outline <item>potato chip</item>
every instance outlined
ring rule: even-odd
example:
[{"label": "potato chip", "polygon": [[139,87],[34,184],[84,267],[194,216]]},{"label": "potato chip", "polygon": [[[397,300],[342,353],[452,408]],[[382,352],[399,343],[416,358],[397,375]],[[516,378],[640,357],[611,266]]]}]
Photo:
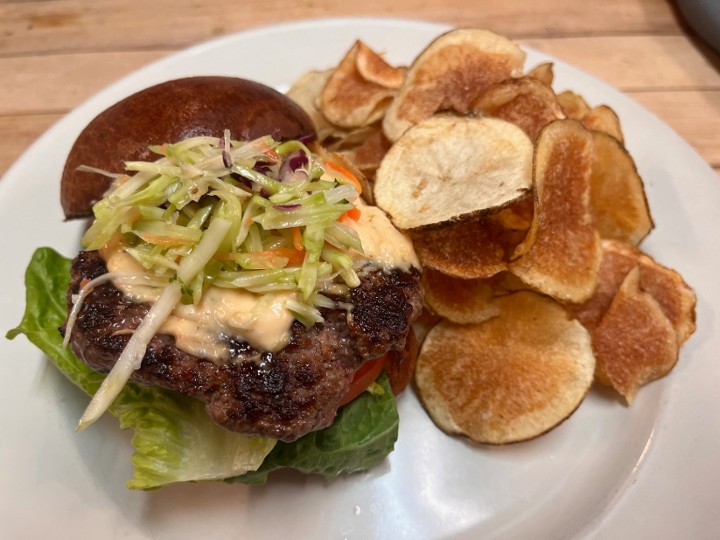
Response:
[{"label": "potato chip", "polygon": [[593,135],[576,120],[555,120],[543,130],[536,143],[535,160],[535,185],[537,205],[531,228],[526,239],[516,250],[515,256],[519,256],[510,266],[510,270],[525,282],[540,291],[562,301],[581,302],[590,297],[596,285],[601,255],[600,239],[594,224],[590,204],[590,184],[593,144]]},{"label": "potato chip", "polygon": [[566,307],[571,316],[577,319],[592,333],[599,323],[609,307],[614,297],[628,273],[638,265],[638,258],[615,249],[614,244],[620,245],[620,242],[608,241],[603,241],[601,261],[598,272],[597,285],[591,297],[579,304],[570,304]]},{"label": "potato chip", "polygon": [[499,308],[491,302],[494,290],[489,280],[481,279],[461,279],[448,276],[427,267],[423,272],[421,280],[423,287],[425,304],[432,311],[450,321],[462,324],[477,323],[484,321],[499,314]]},{"label": "potato chip", "polygon": [[499,224],[504,228],[511,230],[526,231],[531,227],[534,213],[534,201],[533,197],[529,196],[521,200],[502,210],[489,218]]},{"label": "potato chip", "polygon": [[675,330],[677,336],[678,344],[682,345],[696,330],[696,295],[690,286],[686,283],[678,272],[660,265],[645,253],[641,253],[638,259],[641,276],[640,281],[641,288],[649,293],[658,303]]},{"label": "potato chip", "polygon": [[438,115],[425,120],[412,128],[390,148],[378,169],[375,182],[375,200],[391,217],[396,227],[403,229],[425,228],[454,222],[470,220],[497,212],[526,196],[531,189],[533,146],[526,134],[517,126],[499,119]]},{"label": "potato chip", "polygon": [[460,325],[446,321],[441,322],[430,331],[422,346],[416,370],[416,383],[422,402],[437,425],[448,433],[466,435],[475,442],[501,444],[532,439],[552,429],[573,413],[585,397],[592,383],[595,364],[589,333],[577,322],[569,320],[561,306],[549,298],[530,292],[520,292],[497,298],[500,315],[478,324]]},{"label": "potato chip", "polygon": [[520,127],[532,140],[536,139],[542,129],[553,120],[565,118],[565,115],[551,88],[535,78],[528,76],[517,78],[508,79],[490,87],[473,100],[470,107],[472,111],[503,119]]},{"label": "potato chip", "polygon": [[358,169],[369,179],[374,180],[377,170],[385,155],[391,147],[391,143],[385,136],[382,129],[377,129],[365,139],[362,143],[343,152],[347,159],[353,162]]},{"label": "potato chip", "polygon": [[389,140],[395,141],[412,126],[440,111],[453,111],[463,114],[468,112],[471,101],[491,85],[521,73],[526,54],[511,40],[488,31],[477,29],[456,29],[443,34],[431,43],[415,60],[409,68],[403,85],[387,111],[383,121],[383,128]]},{"label": "potato chip", "polygon": [[425,338],[432,328],[439,323],[442,319],[441,317],[427,310],[423,310],[418,319],[413,324],[413,330],[419,345],[421,346]]},{"label": "potato chip", "polygon": [[583,97],[570,90],[567,90],[557,94],[556,98],[567,117],[579,120],[589,113],[591,109],[590,107]]},{"label": "potato chip", "polygon": [[402,86],[407,71],[406,68],[392,66],[377,53],[360,40],[355,59],[355,66],[360,76],[367,81],[389,89],[398,89]]},{"label": "potato chip", "polygon": [[596,226],[601,237],[620,240],[636,245],[649,234],[654,225],[651,217],[642,179],[638,174],[634,161],[621,142],[609,134],[599,131],[593,131],[593,158],[591,180],[591,208]]},{"label": "potato chip", "polygon": [[532,291],[532,288],[523,282],[520,278],[508,271],[502,271],[487,279],[494,291],[494,296],[500,296],[519,291]]},{"label": "potato chip", "polygon": [[378,125],[374,124],[372,125],[345,130],[332,125],[328,128],[323,129],[318,131],[318,138],[321,143],[329,149],[335,151],[341,151],[350,150],[358,147],[362,145],[379,130]]},{"label": "potato chip", "polygon": [[636,265],[640,268],[640,288],[653,296],[677,332],[679,344],[684,343],[694,332],[696,327],[695,318],[696,296],[691,287],[687,284],[679,273],[662,265],[646,253],[635,247],[622,242],[608,240],[603,242],[603,266],[610,266],[616,275],[611,279],[615,283],[619,283],[630,268]]},{"label": "potato chip", "polygon": [[320,109],[318,107],[318,102],[320,94],[331,74],[333,69],[322,71],[310,71],[305,73],[294,82],[285,94],[299,105],[306,112],[313,122],[317,130],[322,130],[330,125]]},{"label": "potato chip", "polygon": [[344,129],[330,123],[319,106],[320,95],[333,70],[329,69],[324,71],[308,71],[295,81],[287,92],[288,96],[301,106],[312,120],[316,128],[317,136],[317,141],[321,143],[326,147],[333,150],[339,150],[356,147],[362,144],[374,133],[380,131],[379,125],[348,129]]},{"label": "potato chip", "polygon": [[585,115],[580,118],[581,122],[589,129],[600,131],[612,136],[620,142],[624,143],[624,137],[619,118],[615,112],[608,105],[600,105],[589,110]]},{"label": "potato chip", "polygon": [[633,246],[623,242],[605,239],[602,243],[603,253],[598,278],[598,285],[591,298],[581,304],[568,306],[568,311],[592,332],[604,315],[628,273],[636,267],[640,269],[640,289],[652,296],[658,304],[676,332],[678,344],[682,345],[694,332],[696,328],[695,316],[696,298],[695,294],[679,273],[658,263],[652,257]]},{"label": "potato chip", "polygon": [[[320,95],[320,108],[329,122],[343,128],[353,128],[367,126],[382,118],[396,92],[396,88],[382,85],[375,81],[390,79],[394,69],[362,42],[357,40],[329,77]],[[366,79],[358,69],[357,63],[359,56],[365,73],[370,72],[373,80]]]},{"label": "potato chip", "polygon": [[551,87],[554,81],[554,74],[553,63],[549,62],[547,63],[543,63],[531,69],[527,72],[527,76],[532,77],[540,81],[546,85],[546,86]]},{"label": "potato chip", "polygon": [[450,276],[464,279],[487,278],[507,269],[509,257],[517,243],[510,232],[498,223],[487,220],[479,220],[474,222],[459,223],[435,229],[412,232],[411,237],[417,255],[424,267],[431,268]]},{"label": "potato chip", "polygon": [[640,386],[664,376],[674,367],[677,361],[679,348],[675,330],[658,303],[651,294],[642,290],[640,284],[641,268],[635,267],[628,273],[607,311],[593,333],[593,346],[597,360],[597,377],[599,381],[609,384],[631,404]]}]

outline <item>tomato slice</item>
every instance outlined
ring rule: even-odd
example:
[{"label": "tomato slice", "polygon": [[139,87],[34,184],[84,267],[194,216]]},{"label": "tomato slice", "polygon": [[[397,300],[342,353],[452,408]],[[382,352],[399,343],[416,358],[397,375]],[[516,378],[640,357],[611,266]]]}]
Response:
[{"label": "tomato slice", "polygon": [[365,362],[358,370],[350,384],[349,388],[345,395],[341,400],[340,405],[345,405],[357,397],[369,387],[378,377],[382,371],[385,364],[386,356],[381,356],[379,358]]}]

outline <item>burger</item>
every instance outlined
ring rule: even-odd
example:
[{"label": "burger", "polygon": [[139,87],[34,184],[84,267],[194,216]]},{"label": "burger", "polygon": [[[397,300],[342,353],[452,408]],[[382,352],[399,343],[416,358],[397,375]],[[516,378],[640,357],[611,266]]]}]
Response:
[{"label": "burger", "polygon": [[[314,126],[303,110],[283,94],[258,83],[232,77],[194,77],[166,82],[135,93],[102,113],[82,131],[69,153],[61,181],[61,202],[66,219],[91,218],[82,240],[83,249],[71,261],[45,249],[34,257],[27,275],[61,275],[48,294],[61,294],[66,308],[60,328],[39,339],[25,321],[39,307],[28,305],[23,323],[18,329],[40,344],[63,372],[93,397],[77,428],[82,431],[109,409],[125,427],[135,428],[135,476],[128,485],[134,488],[154,488],[180,480],[265,481],[269,471],[285,466],[330,477],[375,466],[391,451],[398,431],[394,396],[406,387],[416,354],[412,325],[422,310],[418,263],[409,240],[393,226],[381,210],[363,201],[369,187],[349,164],[313,143]],[[28,288],[39,285],[29,277]]]}]

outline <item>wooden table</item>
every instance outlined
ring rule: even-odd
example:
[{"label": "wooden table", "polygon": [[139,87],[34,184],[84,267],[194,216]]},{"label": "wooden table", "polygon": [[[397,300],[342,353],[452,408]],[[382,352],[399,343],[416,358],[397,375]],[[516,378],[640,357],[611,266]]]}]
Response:
[{"label": "wooden table", "polygon": [[0,10],[0,175],[6,170],[37,137],[69,111],[102,88],[143,65],[203,40],[268,24],[304,19],[337,16],[386,16],[421,19],[459,25],[483,27],[505,35],[575,65],[612,84],[658,115],[684,137],[716,171],[720,171],[720,57],[694,37],[670,0],[601,0],[589,3],[572,0],[544,0],[536,3],[523,0],[441,0],[416,3],[406,0],[365,0],[361,2],[342,2],[338,0],[291,0],[224,2],[197,0],[121,0],[92,2],[80,0],[2,0]]}]

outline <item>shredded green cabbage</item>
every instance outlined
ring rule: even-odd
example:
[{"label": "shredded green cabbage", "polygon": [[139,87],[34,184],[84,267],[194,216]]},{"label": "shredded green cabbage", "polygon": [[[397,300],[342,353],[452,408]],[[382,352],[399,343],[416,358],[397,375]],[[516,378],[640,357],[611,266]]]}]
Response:
[{"label": "shredded green cabbage", "polygon": [[[284,290],[297,293],[297,299],[291,303],[299,320],[306,322],[318,319],[318,300],[324,292],[341,293],[359,284],[352,253],[363,253],[357,232],[337,220],[355,207],[353,203],[359,195],[354,184],[342,174],[337,174],[299,140],[279,142],[268,136],[249,141],[235,141],[226,130],[224,137],[198,137],[150,148],[160,156],[156,162],[126,162],[127,175],[117,177],[112,190],[93,207],[95,221],[83,237],[82,243],[88,249],[99,249],[111,241],[119,241],[122,248],[158,279],[181,284],[184,302],[198,302],[207,285],[243,288],[253,292]],[[228,232],[203,266],[194,268],[190,280],[179,274],[184,261],[199,256],[195,251],[212,222],[218,218],[231,222]]]}]

